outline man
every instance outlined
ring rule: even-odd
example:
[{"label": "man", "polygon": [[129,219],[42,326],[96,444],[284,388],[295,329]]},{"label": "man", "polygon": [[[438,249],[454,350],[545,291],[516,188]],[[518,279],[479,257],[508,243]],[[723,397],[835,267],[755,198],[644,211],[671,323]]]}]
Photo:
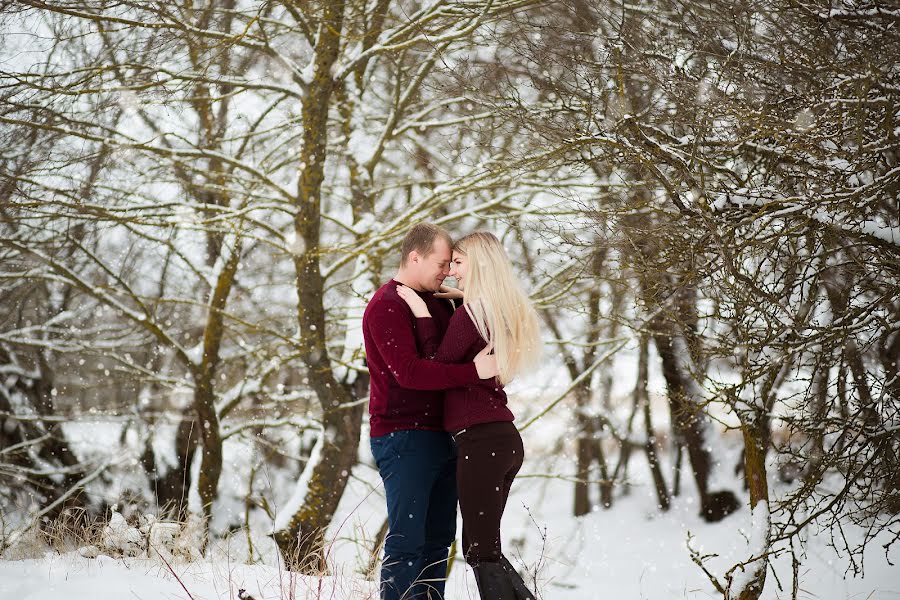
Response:
[{"label": "man", "polygon": [[449,548],[455,538],[457,493],[456,486],[456,449],[452,439],[442,426],[443,390],[463,386],[497,375],[496,361],[487,348],[469,364],[444,364],[421,359],[415,336],[416,320],[407,304],[397,295],[397,285],[402,284],[416,291],[426,303],[440,335],[446,331],[453,309],[449,301],[435,296],[449,272],[452,241],[446,230],[428,223],[420,223],[410,230],[403,241],[400,267],[395,277],[376,291],[366,308],[363,319],[363,331],[370,378],[370,400],[369,404],[372,453],[384,483],[389,526],[381,575],[381,595],[384,600],[415,600],[443,598]]}]

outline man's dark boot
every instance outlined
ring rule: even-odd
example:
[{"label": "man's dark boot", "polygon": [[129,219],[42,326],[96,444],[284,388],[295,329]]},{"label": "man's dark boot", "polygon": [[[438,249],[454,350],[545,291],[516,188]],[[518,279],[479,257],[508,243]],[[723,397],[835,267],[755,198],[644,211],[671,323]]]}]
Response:
[{"label": "man's dark boot", "polygon": [[500,563],[490,562],[481,562],[474,566],[473,568],[478,589],[481,600],[517,600],[516,592],[510,575],[507,571]]},{"label": "man's dark boot", "polygon": [[519,574],[506,557],[501,555],[501,564],[506,571],[514,588],[516,600],[536,600],[535,596],[528,588],[522,577]]}]

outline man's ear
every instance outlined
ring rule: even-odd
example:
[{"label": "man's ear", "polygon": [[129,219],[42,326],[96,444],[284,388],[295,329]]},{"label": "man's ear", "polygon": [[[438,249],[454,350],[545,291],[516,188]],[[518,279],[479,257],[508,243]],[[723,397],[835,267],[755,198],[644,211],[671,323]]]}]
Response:
[{"label": "man's ear", "polygon": [[407,258],[407,262],[409,262],[418,263],[420,257],[417,251],[413,250],[408,254]]}]

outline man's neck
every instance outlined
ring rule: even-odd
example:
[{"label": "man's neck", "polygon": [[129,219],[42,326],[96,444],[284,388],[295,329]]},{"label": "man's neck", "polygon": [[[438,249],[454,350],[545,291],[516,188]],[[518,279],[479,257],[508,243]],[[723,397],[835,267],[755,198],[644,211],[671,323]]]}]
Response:
[{"label": "man's neck", "polygon": [[412,282],[412,278],[406,273],[401,270],[393,277],[394,280],[416,291],[420,292],[424,292],[425,290],[420,289],[420,287]]}]

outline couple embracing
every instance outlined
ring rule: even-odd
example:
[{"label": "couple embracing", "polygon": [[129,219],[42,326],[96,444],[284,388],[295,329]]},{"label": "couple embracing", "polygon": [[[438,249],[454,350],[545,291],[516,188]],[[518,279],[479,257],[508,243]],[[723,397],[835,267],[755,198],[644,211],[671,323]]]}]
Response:
[{"label": "couple embracing", "polygon": [[[456,535],[456,506],[458,500],[463,522],[462,542],[465,559],[473,568],[481,600],[526,600],[535,598],[501,552],[500,522],[512,482],[522,463],[525,452],[502,386],[537,360],[539,352],[539,327],[536,312],[515,279],[508,258],[499,240],[488,232],[475,232],[454,243],[445,229],[423,222],[410,229],[403,242],[398,274],[375,293],[364,312],[363,329],[370,380],[370,409],[371,450],[384,484],[389,526],[381,575],[381,597],[386,600],[443,599],[449,549]],[[447,275],[457,278],[457,289],[442,286]]]}]

